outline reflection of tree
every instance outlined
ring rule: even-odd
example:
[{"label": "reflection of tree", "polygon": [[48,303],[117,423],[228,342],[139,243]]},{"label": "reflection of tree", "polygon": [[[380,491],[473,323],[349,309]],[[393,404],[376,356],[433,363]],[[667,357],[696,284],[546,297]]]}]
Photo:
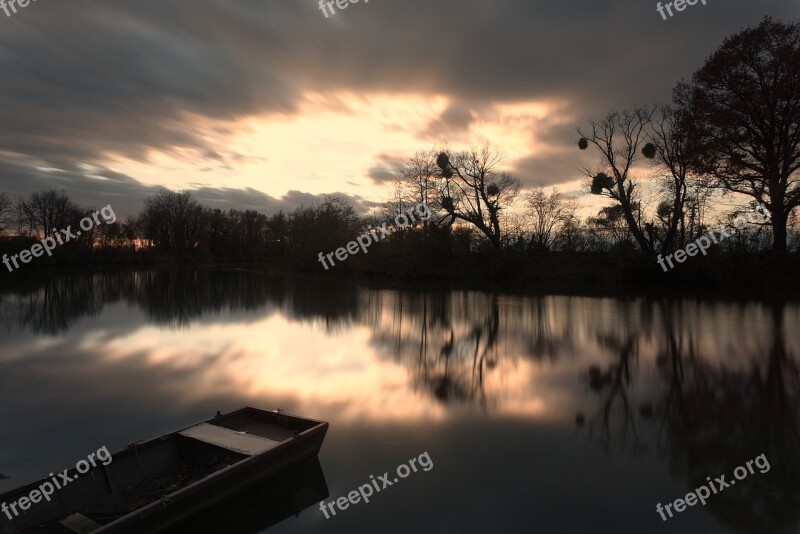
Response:
[{"label": "reflection of tree", "polygon": [[[486,397],[484,389],[484,374],[486,369],[493,369],[497,361],[488,354],[496,347],[499,328],[499,311],[496,297],[491,300],[489,315],[481,322],[476,321],[466,335],[457,342],[453,329],[450,329],[450,337],[441,348],[438,362],[432,362],[434,369],[432,373],[426,373],[427,377],[426,386],[432,389],[436,398],[444,403],[454,400],[463,402],[477,400],[481,406],[486,407]],[[451,366],[451,359],[454,361],[456,371]]]},{"label": "reflection of tree", "polygon": [[[662,388],[653,405],[641,404],[639,414],[659,426],[659,439],[667,452],[671,469],[676,475],[686,479],[688,490],[707,484],[707,478],[724,474],[730,482],[734,468],[764,453],[772,468],[766,475],[757,471],[746,478],[747,482],[733,485],[709,499],[706,508],[736,530],[775,532],[786,531],[800,523],[800,436],[800,370],[796,359],[787,352],[784,336],[784,305],[773,305],[771,341],[762,358],[755,357],[749,368],[737,368],[723,359],[721,364],[711,364],[701,353],[695,333],[689,328],[675,326],[683,312],[681,306],[663,302],[657,307],[661,312],[660,342],[656,355],[656,366]],[[635,439],[636,433],[628,392],[636,378],[631,364],[636,361],[638,333],[624,338],[611,336],[600,338],[603,344],[613,349],[619,358],[604,371],[594,365],[588,372],[590,388],[602,397],[597,419],[601,427],[602,444],[609,446],[616,401],[621,414],[620,435],[625,438],[629,426]]]},{"label": "reflection of tree", "polygon": [[188,269],[160,269],[88,274],[70,274],[41,279],[23,277],[14,288],[0,292],[0,317],[7,328],[30,328],[37,333],[55,334],[63,331],[80,318],[99,314],[105,306],[121,301],[138,306],[153,323],[173,327],[184,327],[209,315],[260,310],[268,306],[280,307],[287,316],[304,320],[322,320],[328,328],[355,321],[359,313],[358,291],[355,286],[311,278],[286,278],[262,272],[218,269]]},{"label": "reflection of tree", "polygon": [[[631,383],[631,367],[638,362],[638,333],[632,333],[623,338],[611,335],[600,336],[599,343],[608,348],[617,356],[617,360],[610,364],[604,372],[596,365],[589,368],[588,376],[590,389],[601,398],[601,406],[590,425],[590,436],[596,425],[600,427],[600,442],[608,451],[617,444],[623,449],[628,445],[628,440],[632,438],[632,452],[640,451],[640,442],[636,427],[628,391]],[[613,420],[619,414],[618,432],[615,437],[611,427],[617,426]]]},{"label": "reflection of tree", "polygon": [[[676,333],[673,309],[662,302],[658,305],[662,313],[665,343],[656,355],[656,364],[668,386],[663,402],[663,407],[658,411],[663,415],[661,428],[662,432],[668,427],[677,430],[685,427],[685,421],[681,418],[687,407],[684,391],[684,350],[681,344],[683,338]],[[694,336],[689,332],[688,354],[691,361],[696,359]],[[674,310],[679,313],[680,309]]]},{"label": "reflection of tree", "polygon": [[[598,335],[599,342],[613,351],[615,360],[605,368],[593,364],[587,371],[589,388],[599,396],[600,406],[590,425],[590,431],[599,426],[601,444],[609,449],[613,444],[625,449],[629,437],[633,438],[633,454],[640,452],[631,393],[637,380],[635,365],[643,332],[654,335],[657,341],[655,357],[658,380],[654,404],[641,403],[638,415],[658,426],[657,438],[668,457],[672,473],[687,480],[687,491],[708,483],[707,478],[724,475],[729,482],[735,468],[764,453],[770,464],[770,472],[762,474],[754,465],[755,473],[709,499],[707,509],[733,529],[751,532],[787,532],[800,523],[800,431],[800,365],[786,349],[783,304],[773,304],[771,340],[762,353],[755,355],[749,367],[736,367],[723,357],[721,363],[713,364],[702,354],[693,325],[682,320],[685,312],[682,304],[659,302],[655,307],[660,313],[660,322],[650,313],[642,313],[643,324],[639,332]],[[636,324],[632,318],[624,317],[623,325]],[[579,414],[576,422],[582,426],[584,418]]]},{"label": "reflection of tree", "polygon": [[379,347],[379,353],[391,355],[394,360],[408,368],[414,378],[413,385],[443,403],[474,403],[486,409],[506,392],[501,390],[487,391],[487,382],[492,373],[499,377],[516,372],[515,365],[522,359],[539,362],[545,359],[554,361],[571,346],[570,336],[574,335],[569,300],[547,297],[525,300],[521,307],[518,300],[508,301],[498,295],[478,292],[390,292],[380,290],[370,294],[368,323],[373,332],[373,343]]},{"label": "reflection of tree", "polygon": [[[565,316],[562,323],[554,325],[549,316],[549,298],[540,296],[535,298],[531,304],[531,309],[534,314],[532,319],[533,325],[525,330],[530,332],[526,345],[526,353],[533,359],[537,360],[547,358],[554,362],[562,351],[571,346],[571,337],[568,330],[571,324],[569,315]],[[569,314],[570,310],[568,307],[565,313]],[[556,331],[557,327],[561,331]]]},{"label": "reflection of tree", "polygon": [[[798,428],[800,412],[800,377],[796,360],[788,355],[783,335],[784,325],[782,304],[772,307],[772,337],[765,361],[755,360],[750,369],[715,368],[702,358],[689,358],[684,362],[685,378],[679,386],[682,390],[683,402],[664,403],[672,469],[686,476],[691,487],[705,484],[707,476],[731,475],[734,468],[764,453],[771,466],[769,473],[761,474],[758,470],[743,483],[730,487],[709,501],[708,508],[723,521],[739,530],[777,532],[796,526],[800,520],[800,473]],[[671,382],[678,380],[671,372]]]},{"label": "reflection of tree", "polygon": [[[482,406],[486,406],[486,396],[484,390],[485,373],[496,366],[496,356],[493,352],[497,345],[500,321],[497,297],[491,298],[487,305],[488,309],[485,316],[466,324],[456,324],[453,319],[440,320],[442,316],[432,320],[428,317],[428,299],[426,295],[422,300],[421,328],[418,347],[416,373],[418,387],[431,391],[434,397],[443,403],[476,401]],[[432,343],[429,334],[429,329],[435,329],[437,340]]]},{"label": "reflection of tree", "polygon": [[35,333],[55,334],[67,329],[72,321],[80,317],[97,315],[106,300],[118,298],[120,293],[109,284],[98,283],[98,278],[84,276],[77,278],[55,277],[43,280],[41,284],[22,284],[16,289],[14,294],[0,295],[0,316],[7,329],[21,326],[30,328]]}]

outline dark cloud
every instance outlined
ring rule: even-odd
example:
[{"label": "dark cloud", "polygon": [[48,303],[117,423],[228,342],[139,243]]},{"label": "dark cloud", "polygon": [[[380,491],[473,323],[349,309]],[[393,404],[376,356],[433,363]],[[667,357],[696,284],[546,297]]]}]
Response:
[{"label": "dark cloud", "polygon": [[[294,190],[289,191],[279,199],[250,188],[244,189],[202,187],[191,191],[200,202],[208,206],[225,210],[232,209],[242,210],[250,209],[270,214],[280,211],[289,212],[300,206],[313,206],[321,203],[328,194],[312,194]],[[355,196],[339,192],[329,193],[343,198],[353,205],[358,213],[365,214],[378,204],[359,196]]]},{"label": "dark cloud", "polygon": [[[26,156],[66,170],[81,163],[102,162],[111,153],[146,161],[150,150],[191,149],[218,165],[228,161],[196,128],[203,119],[233,120],[258,113],[293,114],[304,91],[346,91],[445,95],[455,102],[441,117],[430,117],[429,134],[446,134],[447,125],[469,126],[475,109],[495,103],[556,98],[567,103],[580,124],[613,108],[667,100],[676,81],[691,74],[726,36],[745,26],[756,24],[766,13],[782,19],[800,18],[797,0],[736,0],[690,7],[666,22],[656,13],[655,2],[576,0],[540,2],[525,0],[450,0],[359,3],[326,20],[313,1],[206,0],[193,3],[174,0],[73,0],[36,3],[1,21],[0,38],[0,152]],[[111,177],[104,187],[122,197],[140,186],[120,177]],[[543,168],[534,174],[564,176],[565,170]],[[59,184],[72,181],[70,172],[48,177]],[[370,174],[377,182],[387,179],[384,167]]]},{"label": "dark cloud", "polygon": [[76,167],[70,168],[42,168],[26,163],[0,160],[0,189],[23,196],[34,191],[53,188],[66,191],[72,199],[82,206],[104,206],[109,204],[113,206],[117,215],[123,217],[136,212],[141,208],[143,199],[157,191],[158,187],[144,184],[128,176],[105,169],[82,170]]},{"label": "dark cloud", "polygon": [[453,103],[444,110],[440,116],[429,123],[424,132],[424,138],[447,142],[466,135],[470,126],[475,118],[474,114],[466,105],[459,103]]},{"label": "dark cloud", "polygon": [[405,157],[386,154],[382,154],[378,156],[378,162],[368,170],[367,175],[376,183],[392,182],[402,175],[406,159]]},{"label": "dark cloud", "polygon": [[345,199],[352,204],[358,213],[364,214],[381,205],[381,203],[372,201],[364,198],[358,195],[352,195],[340,192],[318,195],[293,190],[286,193],[280,200],[282,203],[290,205],[294,208],[298,206],[313,206],[322,202],[326,196],[331,195]]},{"label": "dark cloud", "polygon": [[570,155],[565,154],[558,156],[551,154],[541,155],[537,154],[518,159],[513,164],[512,171],[520,180],[524,187],[529,188],[541,185],[546,186],[561,184],[582,178],[577,161]]}]

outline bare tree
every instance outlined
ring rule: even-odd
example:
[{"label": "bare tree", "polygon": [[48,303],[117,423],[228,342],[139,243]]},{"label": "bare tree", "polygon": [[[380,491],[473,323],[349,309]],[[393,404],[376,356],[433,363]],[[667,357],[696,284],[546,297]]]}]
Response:
[{"label": "bare tree", "polygon": [[526,195],[526,199],[528,210],[528,216],[531,223],[531,246],[537,250],[548,250],[552,244],[561,234],[569,222],[574,217],[577,206],[576,201],[569,199],[554,186],[548,193],[544,187],[540,186]]},{"label": "bare tree", "polygon": [[624,249],[630,242],[631,232],[629,227],[625,222],[622,207],[618,205],[612,205],[601,209],[598,213],[596,217],[590,217],[588,221],[589,228],[595,232],[599,238],[600,244],[603,249],[606,242],[611,241],[616,248]]},{"label": "bare tree", "polygon": [[[397,216],[406,213],[409,208],[422,204],[426,205],[433,215],[440,209],[437,183],[442,180],[435,162],[438,152],[434,150],[426,151],[419,151],[405,161],[395,181],[392,199],[386,202],[384,206],[385,210],[384,218],[392,220]],[[422,222],[425,237],[427,237],[429,225],[435,217],[431,217]]]},{"label": "bare tree", "polygon": [[787,245],[787,222],[792,211],[800,205],[800,23],[780,23],[766,17],[758,27],[746,29],[726,39],[721,46],[694,75],[690,82],[680,84],[675,90],[675,100],[690,113],[695,124],[702,135],[703,170],[714,178],[725,190],[746,195],[765,205],[770,212],[773,229],[773,253],[785,253]]},{"label": "bare tree", "polygon": [[500,212],[512,202],[519,190],[519,181],[509,173],[498,171],[497,168],[502,160],[502,155],[488,144],[480,148],[473,148],[468,151],[451,154],[442,151],[436,159],[442,181],[439,192],[441,208],[448,214],[444,217],[449,223],[460,220],[470,223],[488,239],[495,250],[501,248],[503,233],[501,226]]},{"label": "bare tree", "polygon": [[15,225],[16,234],[20,236],[25,235],[27,230],[29,234],[31,225],[25,210],[25,202],[23,198],[17,196],[14,201],[13,206],[13,217]]},{"label": "bare tree", "polygon": [[437,151],[433,150],[417,152],[406,161],[403,168],[400,182],[398,187],[401,191],[400,195],[406,202],[415,204],[424,203],[430,205],[436,201],[436,185],[439,178],[439,169],[436,163]]},{"label": "bare tree", "polygon": [[365,230],[359,217],[351,203],[343,197],[334,195],[326,195],[321,203],[309,207],[301,205],[291,213],[288,223],[288,240],[290,250],[295,257],[304,261],[316,261],[316,257],[319,252],[333,250],[352,239]]},{"label": "bare tree", "polygon": [[14,218],[14,213],[12,200],[6,192],[0,192],[0,236],[13,224]]},{"label": "bare tree", "polygon": [[175,192],[164,189],[147,198],[144,202],[145,206],[140,215],[140,223],[146,239],[156,246],[182,252],[195,248],[200,238],[201,228],[203,221],[203,212],[202,208],[189,192]]},{"label": "bare tree", "polygon": [[583,173],[591,180],[591,194],[606,196],[616,201],[621,209],[623,217],[641,250],[648,254],[654,254],[654,236],[652,224],[641,225],[636,213],[637,197],[636,184],[630,176],[630,172],[635,163],[641,158],[640,150],[646,142],[647,130],[654,112],[654,108],[638,107],[631,110],[617,111],[611,110],[605,118],[599,121],[589,121],[590,133],[586,134],[579,128],[578,132],[581,136],[579,147],[584,150],[590,144],[594,145],[601,154],[604,172],[596,173],[584,168]]},{"label": "bare tree", "polygon": [[21,200],[20,207],[29,231],[33,234],[46,236],[65,228],[76,222],[82,216],[82,210],[68,197],[64,191],[58,191],[54,189],[36,192],[30,194],[27,199]]},{"label": "bare tree", "polygon": [[587,230],[580,218],[574,213],[567,216],[563,222],[559,235],[554,242],[554,246],[560,250],[572,252],[584,252],[590,247],[590,241],[587,234]]},{"label": "bare tree", "polygon": [[699,157],[699,140],[690,116],[685,110],[666,105],[658,108],[652,119],[650,126],[649,143],[641,150],[646,157],[653,159],[656,165],[666,172],[661,181],[663,192],[667,197],[658,205],[657,215],[664,225],[664,234],[661,240],[661,253],[669,253],[686,244],[687,222],[686,204],[690,204],[690,231],[697,216],[697,201],[701,200],[700,192],[704,189],[704,180],[695,173]]}]

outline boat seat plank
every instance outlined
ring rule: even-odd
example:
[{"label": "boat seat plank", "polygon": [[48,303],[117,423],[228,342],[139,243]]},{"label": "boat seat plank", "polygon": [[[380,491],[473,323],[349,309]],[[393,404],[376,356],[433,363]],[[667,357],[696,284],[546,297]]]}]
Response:
[{"label": "boat seat plank", "polygon": [[202,423],[179,432],[180,435],[231,450],[231,451],[251,456],[264,452],[278,446],[280,442],[243,432],[239,432],[222,427],[206,423]]},{"label": "boat seat plank", "polygon": [[101,525],[79,513],[74,513],[59,521],[62,525],[73,532],[80,534],[88,534],[100,528]]}]

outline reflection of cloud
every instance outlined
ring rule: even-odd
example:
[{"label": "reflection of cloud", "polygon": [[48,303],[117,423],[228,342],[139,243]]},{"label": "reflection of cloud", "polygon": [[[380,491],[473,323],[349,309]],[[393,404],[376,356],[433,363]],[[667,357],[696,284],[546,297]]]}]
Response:
[{"label": "reflection of cloud", "polygon": [[[54,353],[59,355],[59,365],[45,366],[38,379],[55,380],[58,375],[73,388],[81,388],[82,380],[99,380],[98,375],[119,376],[120,370],[135,367],[139,383],[147,384],[151,396],[170,400],[174,407],[194,405],[208,398],[231,399],[270,403],[281,398],[301,414],[340,422],[437,419],[454,416],[474,408],[469,405],[443,405],[415,386],[415,370],[404,361],[397,362],[376,339],[376,334],[371,328],[355,324],[347,328],[325,329],[319,319],[291,318],[272,309],[245,314],[239,321],[227,316],[192,320],[181,329],[169,330],[123,319],[131,311],[113,304],[91,320],[73,325],[63,338],[49,338],[33,344],[14,343],[16,350],[4,356],[5,365],[18,365],[21,361],[45,363]],[[516,358],[501,358],[496,368],[486,375],[484,390],[492,414],[539,419],[565,419],[573,410],[574,399],[558,385],[578,372],[572,367],[544,370],[534,362]],[[515,338],[497,348],[500,354],[518,354],[523,340]],[[454,361],[451,368],[455,372],[470,363]],[[85,370],[67,372],[65,364]],[[465,321],[459,331],[469,327]],[[115,396],[127,395],[121,390]]]},{"label": "reflection of cloud", "polygon": [[[659,309],[648,301],[568,297],[520,297],[507,299],[476,292],[455,292],[444,295],[406,295],[389,291],[363,290],[330,282],[264,278],[259,275],[222,272],[210,277],[168,277],[137,273],[138,283],[122,283],[123,291],[109,290],[116,278],[96,277],[94,285],[69,278],[46,294],[8,294],[0,300],[0,322],[26,324],[31,316],[62,315],[67,326],[59,336],[42,337],[13,330],[0,357],[0,366],[35,373],[37,380],[60,377],[65,388],[79,388],[101,375],[135,367],[143,383],[159,382],[148,390],[156,397],[180,400],[178,404],[193,405],[211,397],[272,404],[276,398],[309,415],[347,421],[392,419],[404,420],[448,418],[479,407],[491,413],[543,420],[569,420],[576,410],[585,410],[590,401],[578,378],[593,364],[605,368],[620,356],[601,341],[610,337],[625,338],[640,332],[639,362],[646,377],[632,399],[657,388],[648,370],[665,350]],[[764,354],[771,325],[769,309],[755,305],[744,309],[685,302],[671,309],[679,345],[693,347],[711,366],[747,370]],[[434,389],[443,375],[466,395],[444,404],[437,400]],[[798,323],[798,307],[786,307],[786,325]],[[785,332],[792,351],[798,344],[797,332]],[[163,328],[177,317],[182,320],[180,330]],[[248,287],[248,296],[235,292]],[[742,323],[751,327],[740,333]]]},{"label": "reflection of cloud", "polygon": [[209,395],[223,397],[236,396],[252,399],[277,397],[296,398],[296,409],[319,418],[334,418],[339,421],[435,418],[443,417],[444,409],[413,393],[408,383],[409,377],[402,367],[379,359],[369,345],[369,330],[358,328],[340,334],[323,334],[312,325],[288,320],[282,316],[274,316],[245,324],[195,325],[180,331],[167,332],[149,327],[85,348],[98,356],[97,364],[104,366],[136,357],[152,368],[171,376],[185,377],[167,387],[177,400],[189,405]]}]

